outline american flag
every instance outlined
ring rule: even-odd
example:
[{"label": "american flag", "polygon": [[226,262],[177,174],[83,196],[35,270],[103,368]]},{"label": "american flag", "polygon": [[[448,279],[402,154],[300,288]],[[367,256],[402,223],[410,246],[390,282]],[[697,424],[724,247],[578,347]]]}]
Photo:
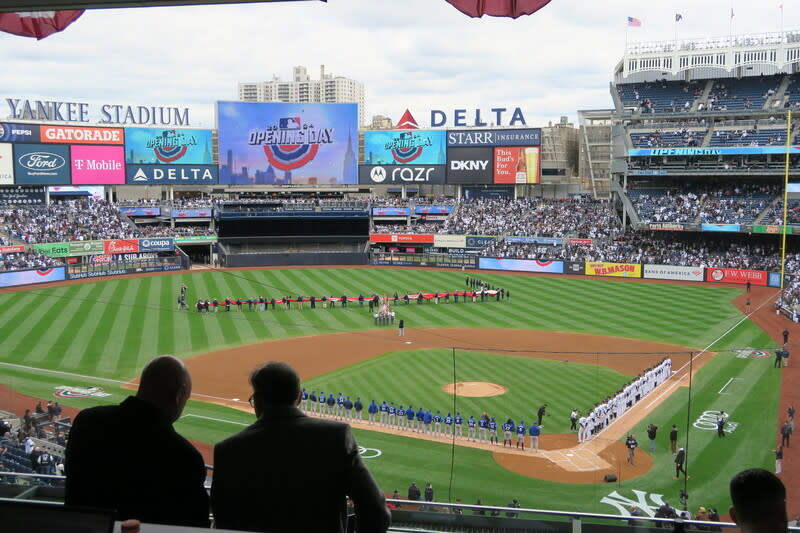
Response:
[{"label": "american flag", "polygon": [[641,27],[642,23],[640,19],[628,16],[627,19],[627,25],[631,27]]}]

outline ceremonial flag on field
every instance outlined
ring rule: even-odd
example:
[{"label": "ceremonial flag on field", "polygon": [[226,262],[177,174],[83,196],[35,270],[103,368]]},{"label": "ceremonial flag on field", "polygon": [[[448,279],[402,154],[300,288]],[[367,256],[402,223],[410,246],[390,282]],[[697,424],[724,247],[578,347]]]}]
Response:
[{"label": "ceremonial flag on field", "polygon": [[731,19],[734,18],[735,15],[734,10],[735,9],[731,8],[730,15]]},{"label": "ceremonial flag on field", "polygon": [[678,22],[682,20],[683,18],[681,14],[680,13],[676,13],[675,18],[675,22]]},{"label": "ceremonial flag on field", "polygon": [[40,40],[52,34],[63,30],[83,14],[84,10],[62,10],[60,11],[41,11],[0,13],[0,31],[20,36],[33,37]]},{"label": "ceremonial flag on field", "polygon": [[528,15],[532,14],[548,4],[552,0],[445,0],[460,11],[471,17],[480,17],[484,15],[503,17],[517,18],[523,15]]},{"label": "ceremonial flag on field", "polygon": [[640,19],[632,17],[628,16],[630,17],[627,17],[627,25],[630,27],[641,27],[642,23]]}]

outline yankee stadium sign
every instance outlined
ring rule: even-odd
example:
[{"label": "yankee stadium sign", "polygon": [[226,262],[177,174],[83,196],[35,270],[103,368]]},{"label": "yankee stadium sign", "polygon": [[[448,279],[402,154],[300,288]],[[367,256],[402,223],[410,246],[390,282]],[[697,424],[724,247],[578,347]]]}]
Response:
[{"label": "yankee stadium sign", "polygon": [[[189,126],[189,112],[188,108],[152,106],[127,106],[116,104],[104,104],[100,106],[99,123],[110,124],[172,125],[177,126]],[[33,100],[6,98],[12,119],[21,120],[34,120],[64,122],[90,122],[90,108],[89,103]]]}]

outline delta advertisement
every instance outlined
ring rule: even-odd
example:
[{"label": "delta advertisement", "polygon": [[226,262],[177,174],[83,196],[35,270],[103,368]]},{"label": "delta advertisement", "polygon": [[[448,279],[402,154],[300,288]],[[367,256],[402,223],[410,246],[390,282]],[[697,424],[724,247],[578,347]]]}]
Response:
[{"label": "delta advertisement", "polygon": [[514,271],[548,273],[556,273],[560,274],[564,273],[564,261],[546,261],[515,259],[489,258],[480,257],[478,269],[497,270]]},{"label": "delta advertisement", "polygon": [[704,267],[661,265],[649,265],[644,265],[643,277],[649,279],[673,280],[686,281],[695,281],[700,282],[704,281]]},{"label": "delta advertisement", "polygon": [[126,183],[134,185],[162,184],[179,185],[191,185],[195,184],[206,185],[218,184],[218,167],[214,165],[179,165],[175,164],[165,165],[145,165],[127,164],[126,169]]},{"label": "delta advertisement", "polygon": [[358,183],[358,104],[217,102],[217,113],[220,161],[219,180],[221,184],[253,185],[287,185],[298,184],[311,185],[324,184],[337,185]]},{"label": "delta advertisement", "polygon": [[642,275],[642,264],[636,264],[614,263],[604,262],[585,262],[585,274],[588,276],[600,276],[623,277],[640,278]]},{"label": "delta advertisement", "polygon": [[753,285],[766,286],[768,282],[768,272],[757,270],[734,269],[726,268],[705,268],[706,281],[711,282],[741,284],[745,284],[749,281]]},{"label": "delta advertisement", "polygon": [[125,145],[126,163],[148,165],[148,164],[161,165],[181,164],[186,165],[212,165],[212,130],[188,129],[125,128]]},{"label": "delta advertisement", "polygon": [[124,159],[124,150],[122,146],[93,146],[71,145],[71,167],[73,184],[106,184],[110,185],[125,184],[126,178]]},{"label": "delta advertisement", "polygon": [[364,138],[364,163],[368,165],[445,165],[447,158],[447,149],[446,132],[441,130],[432,131],[428,130],[399,130],[395,131],[366,131]]},{"label": "delta advertisement", "polygon": [[494,152],[494,184],[535,184],[540,183],[540,147],[495,147]]},{"label": "delta advertisement", "polygon": [[70,154],[68,145],[17,144],[13,145],[15,184],[26,185],[70,185]]},{"label": "delta advertisement", "polygon": [[13,184],[14,170],[13,149],[11,143],[0,143],[0,185],[9,185]]},{"label": "delta advertisement", "polygon": [[51,269],[41,270],[16,271],[4,273],[0,273],[0,287],[10,287],[22,285],[45,283],[60,281],[65,280],[65,267],[56,267]]}]

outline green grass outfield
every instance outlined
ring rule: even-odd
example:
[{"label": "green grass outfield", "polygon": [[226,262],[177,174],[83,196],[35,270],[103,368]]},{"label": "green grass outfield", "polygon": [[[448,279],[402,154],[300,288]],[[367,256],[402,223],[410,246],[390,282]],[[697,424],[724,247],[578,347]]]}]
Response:
[{"label": "green grass outfield", "polygon": [[[113,395],[108,398],[62,400],[78,408],[118,401],[128,394],[117,382],[131,380],[152,356],[166,352],[186,357],[227,347],[277,338],[374,328],[366,308],[279,310],[257,313],[220,313],[208,316],[174,309],[180,283],[189,285],[188,299],[296,295],[329,295],[458,290],[464,287],[464,272],[390,269],[280,269],[183,274],[104,281],[61,287],[0,294],[0,362],[21,366],[0,366],[0,380],[23,393],[49,399],[55,385],[100,386]],[[723,286],[654,284],[598,279],[469,273],[511,291],[512,301],[440,305],[401,305],[398,310],[408,327],[504,328],[567,331],[642,339],[722,351],[695,379],[690,424],[706,410],[725,409],[739,426],[725,439],[717,439],[715,431],[690,429],[690,489],[692,508],[703,505],[727,509],[727,481],[737,470],[752,466],[771,467],[780,379],[769,358],[740,358],[729,350],[748,347],[769,349],[774,343],[762,332],[729,303],[742,290]],[[613,491],[637,501],[634,490],[662,495],[676,504],[679,484],[672,480],[672,457],[667,450],[667,427],[676,422],[682,429],[687,423],[687,390],[682,388],[660,405],[636,432],[642,447],[648,447],[644,427],[649,422],[661,426],[655,468],[645,476],[616,485],[573,485],[545,482],[514,474],[498,466],[488,452],[357,430],[359,445],[380,450],[382,455],[367,462],[385,490],[405,490],[411,481],[434,483],[437,499],[460,498],[469,504],[480,496],[485,504],[504,504],[517,497],[523,506],[616,513],[618,509],[600,501]],[[365,396],[385,390],[385,398],[437,406],[447,396],[439,390],[402,382],[391,370],[393,362],[407,359],[423,372],[450,376],[449,354],[438,351],[416,351],[390,354],[309,381],[307,385],[332,384],[348,394]],[[177,428],[187,437],[212,444],[252,420],[252,415],[192,400]],[[554,405],[552,394],[571,402],[593,401],[574,387],[557,385],[548,379],[537,388],[535,377],[526,391],[459,405],[505,407],[515,417],[518,409],[535,409],[542,397]],[[500,368],[507,372],[494,380],[502,383],[512,371],[523,380],[542,371],[514,367],[520,358],[490,354],[498,363],[489,367],[479,358],[467,365],[466,353],[459,353],[459,379]],[[611,371],[602,381],[591,381],[599,392],[626,378]],[[552,411],[557,430],[565,423],[554,418],[573,404]],[[56,374],[21,368],[31,367],[81,375]],[[559,363],[536,361],[550,367]]]}]

